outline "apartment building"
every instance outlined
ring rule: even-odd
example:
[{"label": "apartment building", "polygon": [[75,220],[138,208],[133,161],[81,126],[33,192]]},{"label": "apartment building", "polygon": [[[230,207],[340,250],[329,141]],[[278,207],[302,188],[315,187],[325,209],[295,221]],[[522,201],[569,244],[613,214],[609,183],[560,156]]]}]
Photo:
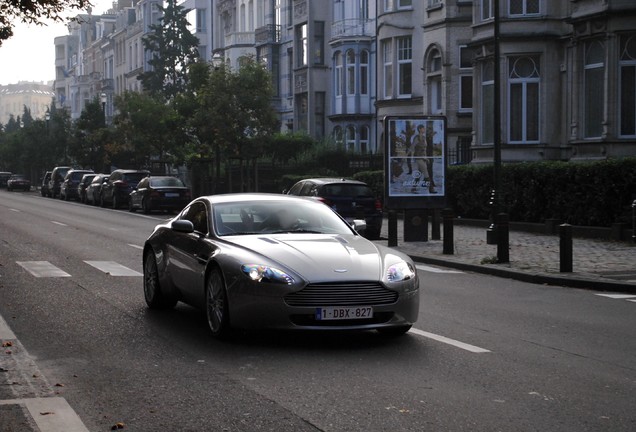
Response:
[{"label": "apartment building", "polygon": [[[495,137],[499,133],[502,161],[585,160],[636,155],[636,2],[630,0],[187,0],[181,4],[190,10],[192,31],[200,38],[199,53],[208,62],[222,61],[236,69],[246,56],[254,56],[271,72],[275,93],[273,104],[279,114],[281,131],[302,131],[362,155],[384,152],[383,119],[387,116],[437,115],[446,117],[448,163],[492,163]],[[106,93],[108,109],[112,109],[112,95],[128,90],[140,90],[137,75],[147,68],[148,53],[144,52],[141,38],[158,19],[157,0],[133,0],[101,16],[83,15],[69,35],[56,39],[57,101],[70,107],[75,119],[88,99]],[[494,130],[495,106],[501,111],[499,132]],[[501,97],[495,105],[495,84]]]},{"label": "apartment building", "polygon": [[44,119],[49,106],[50,106],[54,96],[53,88],[51,81],[47,84],[40,82],[31,82],[23,81],[15,84],[0,86],[0,124],[5,125],[8,123],[12,115],[15,120],[23,115],[25,106],[29,110],[33,119]]}]

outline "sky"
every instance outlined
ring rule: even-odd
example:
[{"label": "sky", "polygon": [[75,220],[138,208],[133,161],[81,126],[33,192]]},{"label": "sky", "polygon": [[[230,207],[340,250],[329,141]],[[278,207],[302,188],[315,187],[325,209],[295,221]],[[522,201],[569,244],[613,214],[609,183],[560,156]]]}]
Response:
[{"label": "sky", "polygon": [[[55,79],[55,50],[54,39],[59,36],[63,36],[69,34],[65,22],[55,23],[48,21],[48,26],[27,25],[19,21],[14,28],[14,37],[4,41],[0,47],[0,85],[16,84],[21,81],[47,82]],[[110,9],[113,0],[92,0],[93,8],[93,14],[98,15]],[[65,16],[75,16],[86,11],[71,10],[61,14]]]}]

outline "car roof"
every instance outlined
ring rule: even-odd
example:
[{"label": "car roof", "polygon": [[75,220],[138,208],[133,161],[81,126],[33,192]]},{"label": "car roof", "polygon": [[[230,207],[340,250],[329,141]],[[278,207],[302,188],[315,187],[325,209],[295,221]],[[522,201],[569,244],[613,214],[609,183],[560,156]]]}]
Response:
[{"label": "car roof", "polygon": [[336,183],[341,184],[341,183],[366,185],[366,183],[358,180],[342,178],[307,178],[300,181],[310,181],[316,184],[320,185]]},{"label": "car roof", "polygon": [[228,203],[250,201],[258,201],[267,202],[284,201],[292,203],[297,202],[316,202],[314,201],[310,201],[303,197],[293,196],[283,194],[265,193],[230,193],[226,194],[208,195],[197,198],[197,200],[203,200],[213,204]]}]

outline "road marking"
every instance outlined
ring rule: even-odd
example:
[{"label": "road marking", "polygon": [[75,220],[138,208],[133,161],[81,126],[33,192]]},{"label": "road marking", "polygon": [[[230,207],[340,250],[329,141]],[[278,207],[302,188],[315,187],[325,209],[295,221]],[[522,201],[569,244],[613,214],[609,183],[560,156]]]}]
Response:
[{"label": "road marking", "polygon": [[61,226],[65,226],[65,227],[69,225],[59,222],[55,221],[51,221],[51,223]]},{"label": "road marking", "polygon": [[17,339],[15,335],[1,315],[0,317],[0,340]]},{"label": "road marking", "polygon": [[20,210],[12,208],[9,209],[9,210],[15,212],[19,212],[17,213],[21,212]]},{"label": "road marking", "polygon": [[442,269],[425,265],[420,264],[416,264],[416,268],[420,270],[435,273],[455,273],[455,274],[459,273],[463,273],[463,272],[455,270],[450,270]]},{"label": "road marking", "polygon": [[83,261],[86,263],[94,267],[103,272],[112,276],[144,276],[138,272],[128,268],[122,265],[112,261]]},{"label": "road marking", "polygon": [[636,299],[636,295],[624,294],[602,294],[598,293],[597,296],[605,297],[613,299]]},{"label": "road marking", "polygon": [[454,346],[474,353],[488,353],[492,351],[482,348],[468,344],[458,341],[439,335],[412,328],[409,332],[431,339]]},{"label": "road marking", "polygon": [[57,267],[46,261],[28,261],[26,262],[16,262],[16,263],[34,276],[39,278],[42,277],[70,277],[71,275],[65,272]]},{"label": "road marking", "polygon": [[79,417],[64,398],[58,397],[48,397],[46,398],[14,399],[8,400],[0,400],[0,405],[21,405],[25,406],[38,427],[38,430],[45,432],[56,432],[60,431],[69,432],[89,432]]},{"label": "road marking", "polygon": [[138,245],[132,244],[127,244],[130,246],[137,249],[143,250],[143,247]]}]

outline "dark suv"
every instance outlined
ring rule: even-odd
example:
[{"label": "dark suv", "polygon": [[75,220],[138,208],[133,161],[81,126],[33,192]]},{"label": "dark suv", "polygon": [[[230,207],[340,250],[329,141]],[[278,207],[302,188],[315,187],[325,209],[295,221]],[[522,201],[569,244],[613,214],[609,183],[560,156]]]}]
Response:
[{"label": "dark suv", "polygon": [[100,203],[103,208],[109,204],[116,209],[128,204],[129,197],[130,193],[142,179],[150,175],[149,171],[143,170],[133,170],[119,169],[112,172],[107,182],[102,185],[100,195]]},{"label": "dark suv", "polygon": [[299,181],[286,193],[292,195],[312,197],[328,205],[350,223],[355,219],[365,219],[367,226],[366,230],[361,234],[370,239],[379,239],[381,230],[383,218],[382,202],[374,194],[370,187],[364,182],[353,180],[337,178],[313,178]]},{"label": "dark suv", "polygon": [[73,169],[68,171],[60,188],[60,198],[67,201],[71,199],[79,200],[78,186],[82,178],[85,174],[91,174],[95,173],[91,170]]}]

